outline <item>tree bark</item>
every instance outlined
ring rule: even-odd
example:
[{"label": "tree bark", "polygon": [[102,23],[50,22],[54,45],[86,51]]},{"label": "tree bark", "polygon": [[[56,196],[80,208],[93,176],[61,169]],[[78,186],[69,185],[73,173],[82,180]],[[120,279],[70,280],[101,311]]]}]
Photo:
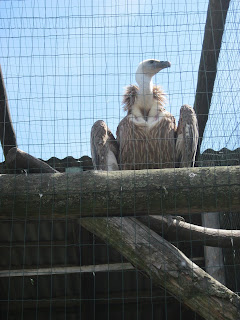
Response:
[{"label": "tree bark", "polygon": [[179,250],[140,222],[133,218],[86,218],[80,219],[80,224],[85,228],[99,237],[108,243],[117,250],[131,263],[137,268],[145,272],[157,286],[163,287],[170,293],[176,297],[193,310],[206,319],[211,320],[233,320],[240,319],[240,299],[237,295],[217,281],[192,262]]},{"label": "tree bark", "polygon": [[182,215],[192,213],[228,211],[240,211],[240,167],[235,167],[166,169],[110,172],[87,171],[74,174],[68,173],[17,175],[0,175],[0,216],[22,216],[35,217],[40,214],[45,215],[53,214],[57,217],[65,217],[67,213],[68,217],[91,216],[130,216],[147,215],[178,214]]},{"label": "tree bark", "polygon": [[9,170],[9,171],[13,173],[17,171],[26,170],[27,173],[54,173],[59,172],[53,168],[49,165],[43,161],[39,159],[34,157],[27,153],[17,148],[12,148],[8,153],[6,157],[6,164]]},{"label": "tree bark", "polygon": [[15,133],[12,122],[9,108],[7,95],[2,72],[0,65],[0,138],[5,158],[5,160],[9,150],[14,147],[17,147],[17,142]]},{"label": "tree bark", "polygon": [[172,222],[173,223],[169,224],[169,218],[162,216],[144,216],[137,219],[157,233],[161,235],[167,235],[171,240],[177,237],[179,241],[194,241],[195,245],[197,243],[207,246],[225,248],[240,248],[240,230],[229,230],[213,228],[209,228],[196,225],[192,224],[182,221],[173,218]]}]

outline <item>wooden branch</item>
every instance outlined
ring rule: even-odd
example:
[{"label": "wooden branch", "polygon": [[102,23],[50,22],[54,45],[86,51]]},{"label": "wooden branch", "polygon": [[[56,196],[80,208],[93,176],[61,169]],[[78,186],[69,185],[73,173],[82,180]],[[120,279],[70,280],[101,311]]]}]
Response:
[{"label": "wooden branch", "polygon": [[57,173],[58,171],[53,168],[49,165],[43,161],[39,159],[34,157],[18,148],[12,148],[8,153],[6,157],[6,164],[10,172],[14,172],[24,170],[29,173]]},{"label": "wooden branch", "polygon": [[69,173],[18,175],[0,175],[0,217],[23,217],[33,217],[39,216],[39,211],[43,216],[66,217],[75,217],[139,215],[154,214],[160,215],[165,214],[184,214],[205,212],[234,211],[240,211],[240,166],[235,167],[216,167],[169,169],[107,172],[89,171],[71,174]]},{"label": "wooden branch", "polygon": [[145,272],[157,286],[164,287],[165,289],[207,320],[233,320],[240,319],[240,297],[221,284],[192,262],[179,250],[140,222],[133,218],[115,218],[84,218],[80,219],[80,224],[85,228],[99,237],[108,243],[117,250],[131,263],[137,268]]},{"label": "wooden branch", "polygon": [[9,108],[7,95],[2,72],[0,65],[0,138],[5,158],[5,160],[8,153],[8,151],[13,147],[17,147],[17,142],[15,133],[12,122]]},{"label": "wooden branch", "polygon": [[240,247],[240,230],[231,230],[208,228],[204,227],[177,220],[173,218],[171,225],[168,219],[163,216],[146,216],[138,218],[139,220],[151,229],[159,234],[168,235],[171,239],[177,236],[178,240],[183,241],[193,241],[206,246],[228,248],[235,248]]},{"label": "wooden branch", "polygon": [[44,276],[56,274],[61,274],[84,273],[109,272],[113,272],[127,270],[134,270],[135,268],[129,263],[112,263],[114,264],[109,264],[91,265],[87,266],[61,267],[42,268],[34,269],[9,270],[1,270],[0,273],[0,278],[13,277],[19,277],[40,276]]},{"label": "wooden branch", "polygon": [[198,79],[195,99],[194,106],[195,111],[197,115],[199,128],[199,146],[201,145],[202,139],[207,121],[211,102],[215,79],[216,78],[217,68],[218,59],[221,47],[222,37],[224,30],[225,22],[228,10],[230,0],[218,1],[220,0],[209,0],[207,16],[205,28],[204,37],[198,75]]}]

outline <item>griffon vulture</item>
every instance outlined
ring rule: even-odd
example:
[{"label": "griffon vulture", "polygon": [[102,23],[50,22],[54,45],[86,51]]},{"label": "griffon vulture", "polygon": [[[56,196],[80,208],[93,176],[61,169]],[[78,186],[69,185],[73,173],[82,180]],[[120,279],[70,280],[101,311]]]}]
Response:
[{"label": "griffon vulture", "polygon": [[140,63],[136,72],[136,81],[139,86],[131,85],[126,88],[123,98],[124,109],[128,114],[122,119],[117,128],[116,140],[104,121],[100,120],[93,125],[91,132],[91,151],[94,168],[98,170],[120,170],[143,169],[183,167],[189,167],[194,164],[198,141],[198,127],[196,115],[193,109],[187,105],[183,105],[180,110],[180,116],[177,128],[175,119],[164,107],[166,100],[166,96],[163,90],[160,86],[153,85],[152,77],[161,70],[171,66],[170,62],[150,59]]}]

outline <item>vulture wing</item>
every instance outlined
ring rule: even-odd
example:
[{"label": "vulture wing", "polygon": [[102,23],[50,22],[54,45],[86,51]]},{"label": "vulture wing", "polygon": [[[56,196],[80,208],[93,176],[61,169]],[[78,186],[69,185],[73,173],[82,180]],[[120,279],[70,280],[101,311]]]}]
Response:
[{"label": "vulture wing", "polygon": [[180,167],[189,167],[194,166],[196,153],[197,149],[199,135],[197,118],[195,112],[191,106],[187,105],[182,105],[180,112],[180,117],[177,130],[176,151],[176,161],[177,161],[176,165]]},{"label": "vulture wing", "polygon": [[104,121],[100,120],[94,123],[91,130],[91,150],[93,165],[95,170],[101,170],[112,171],[119,170],[117,161],[118,155],[118,144],[112,133],[109,129]]}]

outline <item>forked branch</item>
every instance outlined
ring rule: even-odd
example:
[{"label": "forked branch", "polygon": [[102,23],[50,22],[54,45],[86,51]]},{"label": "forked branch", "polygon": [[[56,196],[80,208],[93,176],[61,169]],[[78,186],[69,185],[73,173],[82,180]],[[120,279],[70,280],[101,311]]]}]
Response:
[{"label": "forked branch", "polygon": [[85,228],[99,237],[108,243],[117,250],[131,263],[137,268],[147,274],[157,286],[163,287],[170,293],[176,297],[207,320],[233,320],[240,319],[240,297],[234,293],[213,278],[186,257],[181,251],[137,220],[133,218],[115,218],[86,218],[80,219],[80,224]]},{"label": "forked branch", "polygon": [[170,238],[175,237],[179,240],[194,241],[194,243],[198,242],[206,246],[219,247],[225,248],[240,247],[240,230],[229,230],[209,228],[204,227],[192,224],[176,219],[172,218],[171,224],[169,224],[169,219],[163,216],[143,216],[138,219],[151,229],[159,234],[168,235]]}]

